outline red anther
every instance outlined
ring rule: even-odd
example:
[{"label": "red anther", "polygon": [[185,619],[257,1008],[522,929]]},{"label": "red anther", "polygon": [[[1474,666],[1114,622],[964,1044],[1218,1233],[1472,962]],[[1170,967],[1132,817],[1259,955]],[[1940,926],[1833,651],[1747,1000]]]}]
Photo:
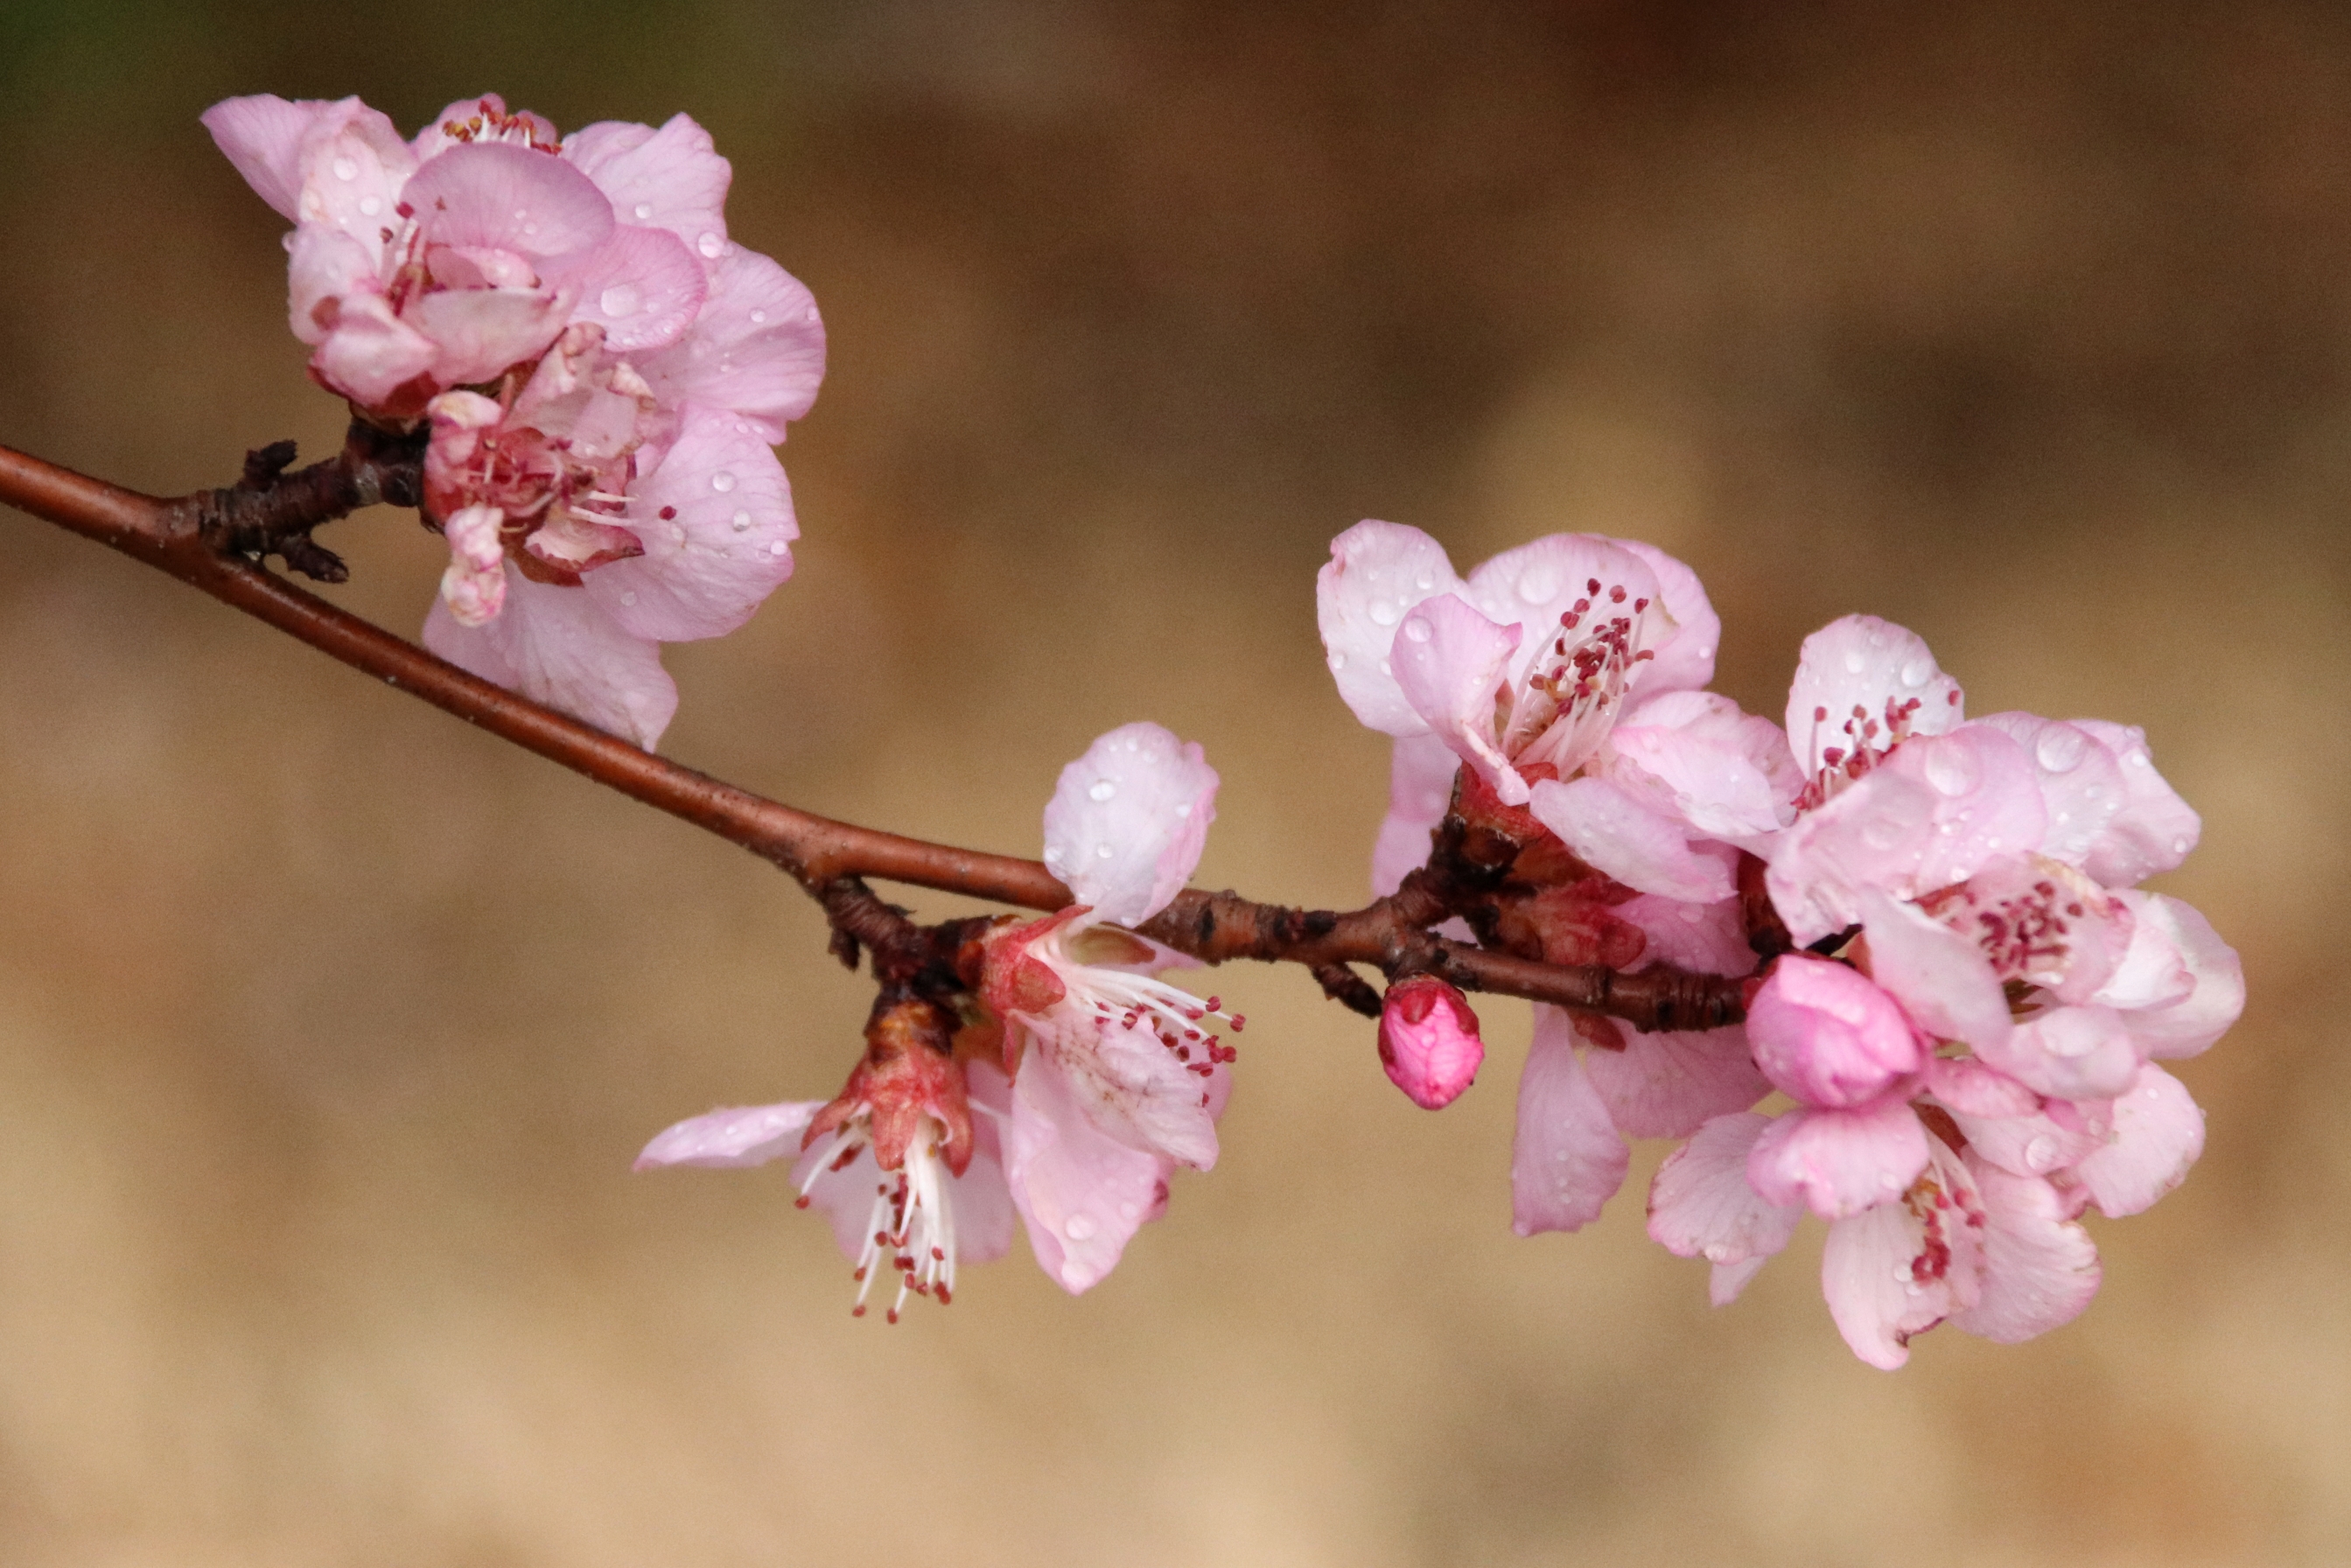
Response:
[{"label": "red anther", "polygon": [[1587,584],[1587,593],[1597,594],[1601,589],[1601,582],[1596,578],[1588,580]]},{"label": "red anther", "polygon": [[861,1318],[866,1314],[867,1308],[864,1303],[860,1302],[852,1306],[852,1317]]},{"label": "red anther", "polygon": [[867,1265],[861,1264],[852,1271],[852,1281],[856,1282],[862,1282],[867,1276],[868,1269]]},{"label": "red anther", "polygon": [[936,1300],[942,1307],[950,1303],[952,1299],[950,1287],[946,1282],[940,1282],[935,1288]]},{"label": "red anther", "polygon": [[1646,597],[1635,600],[1635,609],[1636,612],[1645,612],[1650,601]]},{"label": "red anther", "polygon": [[1220,1010],[1221,1003],[1220,998],[1212,996],[1206,1000],[1205,1006],[1207,1012],[1213,1013]]},{"label": "red anther", "polygon": [[803,1195],[794,1199],[794,1207],[803,1209],[809,1207],[811,1200],[808,1196]]},{"label": "red anther", "polygon": [[945,1256],[944,1249],[935,1245],[931,1249],[931,1255],[934,1260],[944,1261]]},{"label": "red anther", "polygon": [[[1574,612],[1580,615],[1591,608],[1591,601],[1587,598],[1579,598],[1572,607]],[[1593,586],[1593,591],[1597,591],[1597,586],[1596,581]]]},{"label": "red anther", "polygon": [[658,516],[664,521],[674,520],[676,515],[676,508],[673,506],[665,506],[660,509]]},{"label": "red anther", "polygon": [[1235,1014],[1230,1017],[1229,1025],[1232,1031],[1236,1033],[1240,1032],[1244,1030],[1246,1021],[1245,1015]]},{"label": "red anther", "polygon": [[895,1325],[900,1320],[900,1314],[897,1309],[893,1306],[886,1312],[886,1320],[889,1324]]},{"label": "red anther", "polygon": [[1188,1061],[1190,1058],[1189,1047],[1178,1046],[1174,1049],[1179,1061]]},{"label": "red anther", "polygon": [[1609,597],[1612,603],[1623,603],[1627,596],[1626,591],[1622,585],[1613,585],[1609,591]]},{"label": "red anther", "polygon": [[1576,629],[1580,622],[1580,616],[1573,612],[1562,614],[1562,625],[1568,629],[1573,630]]}]

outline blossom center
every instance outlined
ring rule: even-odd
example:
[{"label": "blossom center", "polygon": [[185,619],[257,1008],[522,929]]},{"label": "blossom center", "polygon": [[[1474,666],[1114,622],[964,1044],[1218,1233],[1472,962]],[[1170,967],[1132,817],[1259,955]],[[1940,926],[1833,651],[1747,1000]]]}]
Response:
[{"label": "blossom center", "polygon": [[[950,1172],[945,1152],[946,1128],[936,1118],[925,1115],[898,1169],[881,1171],[869,1210],[863,1243],[852,1276],[859,1285],[852,1315],[864,1316],[872,1286],[885,1266],[899,1276],[898,1291],[884,1317],[896,1324],[910,1294],[935,1298],[943,1305],[952,1302],[956,1251]],[[820,1182],[857,1179],[851,1170],[873,1141],[870,1115],[861,1113],[840,1127],[803,1183],[797,1207],[807,1207]]]},{"label": "blossom center", "polygon": [[1587,579],[1586,591],[1562,615],[1551,646],[1538,657],[1510,708],[1503,732],[1503,752],[1517,761],[1552,764],[1564,778],[1597,749],[1621,708],[1623,696],[1638,665],[1654,658],[1654,652],[1644,645],[1656,632],[1652,598],[1632,596],[1625,585]]}]

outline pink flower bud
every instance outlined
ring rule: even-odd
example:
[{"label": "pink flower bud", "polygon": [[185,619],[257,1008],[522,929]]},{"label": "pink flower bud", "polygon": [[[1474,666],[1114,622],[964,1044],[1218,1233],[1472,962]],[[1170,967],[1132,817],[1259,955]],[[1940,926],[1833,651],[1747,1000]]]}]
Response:
[{"label": "pink flower bud", "polygon": [[1386,992],[1378,1037],[1379,1054],[1389,1078],[1416,1103],[1429,1110],[1442,1109],[1471,1084],[1485,1055],[1478,1019],[1460,990],[1433,976],[1416,974],[1395,984]]},{"label": "pink flower bud", "polygon": [[1748,1038],[1758,1066],[1773,1084],[1811,1107],[1847,1108],[1864,1104],[1921,1064],[1920,1048],[1909,1020],[1894,999],[1870,980],[1843,964],[1792,955],[1780,960],[1751,1000],[1747,1019]]}]

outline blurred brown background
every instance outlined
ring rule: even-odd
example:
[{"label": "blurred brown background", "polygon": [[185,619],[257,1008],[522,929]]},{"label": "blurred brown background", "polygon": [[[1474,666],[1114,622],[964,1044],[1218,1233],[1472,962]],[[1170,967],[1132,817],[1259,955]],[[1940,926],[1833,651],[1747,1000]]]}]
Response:
[{"label": "blurred brown background", "polygon": [[[1202,880],[1301,903],[1358,900],[1386,756],[1330,692],[1312,629],[1312,578],[1331,536],[1365,514],[1424,526],[1463,564],[1551,528],[1646,536],[1693,562],[1724,613],[1723,686],[1775,716],[1803,632],[1865,608],[1926,634],[1980,713],[2011,706],[2137,721],[2207,825],[2203,851],[2168,882],[2244,951],[2253,999],[2241,1028],[2183,1075],[2210,1112],[2210,1152],[2188,1186],[2145,1218],[2095,1228],[2109,1282],[2085,1320],[2017,1349],[1938,1332],[1892,1376],[1853,1361],[1818,1301],[1816,1226],[1730,1310],[1643,1237],[1639,1185],[1586,1235],[1513,1240],[1505,1172],[1523,1007],[1491,1003],[1486,1082],[1442,1118],[1415,1111],[1377,1073],[1367,1028],[1287,971],[1219,977],[1250,1015],[1220,1169],[1187,1178],[1110,1282],[1072,1301],[1018,1255],[893,1331],[848,1317],[848,1270],[776,1173],[629,1175],[645,1136],[709,1105],[827,1094],[846,1071],[867,997],[824,957],[812,906],[753,860],[496,743],[124,560],[17,517],[0,524],[0,1552],[6,1564],[560,1568],[880,1561],[995,1564],[2320,1564],[2351,1561],[2351,1187],[2343,961],[2351,645],[2351,18],[2325,5],[1149,5],[1089,1],[328,5],[0,5],[0,440],[157,492],[225,482],[245,448],[290,434],[322,454],[340,426],[284,328],[280,224],[215,155],[194,117],[225,94],[363,95],[409,128],[456,95],[495,89],[564,124],[694,112],[735,161],[734,232],[810,282],[829,319],[835,369],[786,455],[807,529],[799,577],[734,639],[671,652],[685,698],[668,753],[820,811],[1028,854],[1056,768],[1106,727],[1150,716],[1203,741],[1227,782]],[[359,568],[347,601],[405,632],[421,622],[442,552],[389,512],[329,530]]]}]

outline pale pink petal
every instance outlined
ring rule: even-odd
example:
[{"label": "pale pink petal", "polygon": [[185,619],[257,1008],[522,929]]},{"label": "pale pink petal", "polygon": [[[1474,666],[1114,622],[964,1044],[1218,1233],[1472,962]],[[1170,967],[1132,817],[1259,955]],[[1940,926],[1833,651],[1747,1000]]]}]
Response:
[{"label": "pale pink petal", "polygon": [[[404,343],[385,371],[404,371],[391,384],[395,385],[429,367],[434,352],[432,343],[398,323],[383,298],[376,269],[380,254],[336,228],[314,225],[298,228],[288,236],[288,323],[298,340],[316,346],[324,343],[344,314],[344,301],[351,300],[360,316],[354,319],[353,327],[388,334]],[[371,301],[371,308],[356,304],[361,300]]]},{"label": "pale pink petal", "polygon": [[1852,1110],[1801,1109],[1783,1113],[1758,1137],[1748,1165],[1748,1180],[1761,1197],[1775,1205],[1802,1201],[1824,1218],[1839,1218],[1898,1197],[1925,1167],[1928,1158],[1928,1135],[1908,1103],[1896,1095]]},{"label": "pale pink petal", "polygon": [[813,403],[826,367],[826,337],[820,316],[809,289],[768,256],[736,247],[710,268],[710,293],[691,329],[682,340],[643,361],[640,370],[666,402],[701,402],[729,410],[758,424],[769,442],[783,441],[785,423],[803,416]]},{"label": "pale pink petal", "polygon": [[1977,1114],[1945,1099],[1971,1151],[2004,1169],[2022,1176],[2045,1176],[2064,1169],[2105,1145],[2111,1135],[2109,1115],[2101,1103],[2048,1102],[2044,1109],[2016,1112],[2007,1106],[1993,1106],[1990,1114]]},{"label": "pale pink petal", "polygon": [[1593,1051],[1585,1057],[1585,1069],[1618,1132],[1626,1138],[1689,1136],[1710,1119],[1750,1108],[1770,1092],[1771,1086],[1752,1062],[1742,1028],[1735,1026],[1703,1031],[1625,1031],[1624,1051]]},{"label": "pale pink petal", "polygon": [[742,625],[768,594],[791,576],[793,562],[789,544],[799,536],[790,492],[783,469],[764,439],[723,413],[689,406],[677,436],[653,472],[632,485],[625,523],[644,548],[643,557],[611,563],[584,576],[584,588],[613,622],[635,635],[664,643],[719,636]]},{"label": "pale pink petal", "polygon": [[1996,1068],[2042,1093],[2067,1100],[2106,1099],[2125,1092],[2137,1078],[2143,1058],[2123,1017],[2111,1009],[2091,1006],[2049,1007],[2019,1021],[2004,1041],[1977,1045],[1978,1051]]},{"label": "pale pink petal", "polygon": [[958,1262],[989,1262],[1009,1250],[1015,1229],[1016,1207],[1008,1184],[1003,1145],[1011,1113],[1011,1086],[993,1063],[977,1061],[965,1064],[967,1098],[973,1109],[974,1153],[969,1168],[951,1184]]},{"label": "pale pink petal", "polygon": [[1864,888],[1856,900],[1864,917],[1871,977],[1897,1000],[1918,1026],[1938,1040],[2001,1044],[2013,1028],[2009,1005],[2000,978],[1976,942],[1955,932],[1911,904],[1897,902],[1873,889]]},{"label": "pale pink petal", "polygon": [[410,152],[386,117],[353,98],[321,106],[320,112],[305,132],[298,155],[301,183],[296,200],[296,216],[300,225],[335,227],[379,253],[390,233],[402,222],[397,209],[416,165]]},{"label": "pale pink petal", "polygon": [[300,145],[307,131],[330,106],[316,100],[289,101],[271,94],[227,99],[213,106],[199,118],[224,153],[257,194],[288,221],[296,221],[301,184]]},{"label": "pale pink petal", "polygon": [[710,135],[687,115],[679,112],[656,131],[642,124],[609,121],[587,125],[566,141],[561,156],[593,180],[623,222],[668,230],[707,262],[727,254],[727,235],[723,214],[732,172],[728,161],[716,152]]},{"label": "pale pink petal", "polygon": [[1970,1116],[1991,1118],[2015,1118],[2035,1115],[2041,1105],[2039,1094],[1977,1059],[1932,1057],[1925,1063],[1926,1086],[1938,1101],[1953,1112]]},{"label": "pale pink petal", "polygon": [[2172,936],[2175,920],[2168,910],[2150,907],[2159,896],[2133,890],[2120,890],[2111,896],[2131,913],[2130,941],[2114,972],[2088,1000],[2128,1013],[2143,1009],[2165,1008],[2188,998],[2196,990],[2196,980],[2178,943]]},{"label": "pale pink petal", "polygon": [[496,507],[476,505],[464,507],[446,519],[443,528],[453,556],[441,582],[441,596],[455,621],[464,628],[478,628],[496,617],[505,601],[506,580],[501,528],[505,514]]},{"label": "pale pink petal", "polygon": [[1908,1340],[1938,1324],[1959,1306],[1962,1282],[1970,1300],[1979,1284],[1980,1219],[1970,1217],[1967,1205],[1976,1201],[1971,1191],[1956,1200],[1937,1182],[1917,1202],[1892,1201],[1833,1223],[1823,1252],[1823,1291],[1833,1320],[1853,1353],[1866,1364],[1889,1371],[1907,1362]]},{"label": "pale pink petal", "polygon": [[[1042,1058],[1032,1053],[1024,1062],[1012,1089],[1009,1114],[1002,1130],[1006,1177],[1040,1267],[1071,1294],[1084,1291],[1108,1275],[1138,1227],[1164,1212],[1171,1167],[1165,1160],[1123,1145],[1098,1130],[1071,1097],[1059,1073],[1037,1069]],[[967,1070],[976,1085],[986,1070],[983,1063]]]},{"label": "pale pink petal", "polygon": [[2126,800],[2123,766],[2106,747],[2082,727],[2025,713],[2009,711],[1971,721],[2001,730],[2022,747],[2036,773],[2049,820],[2039,853],[2080,867],[2104,838]]},{"label": "pale pink petal", "polygon": [[1044,814],[1045,862],[1098,917],[1124,925],[1139,925],[1159,912],[1185,886],[1202,852],[1219,781],[1197,743],[1186,743],[1157,724],[1138,721],[1098,737],[1082,756],[1063,768]]},{"label": "pale pink petal", "polygon": [[1803,1210],[1801,1204],[1772,1205],[1761,1198],[1747,1182],[1746,1166],[1755,1140],[1771,1119],[1751,1112],[1713,1118],[1662,1164],[1654,1180],[1649,1198],[1647,1231],[1651,1238],[1679,1257],[1704,1257],[1716,1266],[1712,1293],[1716,1305],[1728,1304],[1754,1270],[1739,1270],[1741,1264],[1759,1264],[1783,1249]]},{"label": "pale pink petal", "polygon": [[1422,530],[1369,518],[1342,533],[1331,543],[1332,558],[1316,578],[1318,622],[1329,666],[1341,696],[1364,725],[1394,737],[1417,736],[1429,728],[1400,688],[1390,662],[1399,625],[1409,610],[1435,595],[1455,593],[1461,586],[1442,547]]},{"label": "pale pink petal", "polygon": [[1923,1054],[1910,1020],[1884,989],[1844,964],[1802,955],[1789,955],[1779,959],[1749,1003],[1746,1030],[1756,1064],[1771,1082],[1807,1105],[1849,1109],[1866,1104],[1920,1065]]},{"label": "pale pink petal", "polygon": [[1431,849],[1431,834],[1448,810],[1460,761],[1442,739],[1431,734],[1403,737],[1393,741],[1390,807],[1379,831],[1373,854],[1372,879],[1374,895],[1384,897],[1395,892],[1407,873],[1426,864]]},{"label": "pale pink petal", "polygon": [[2143,1067],[2134,1086],[2114,1102],[2111,1140],[2077,1162],[2072,1173],[2105,1215],[2116,1218],[2144,1211],[2181,1182],[2202,1151],[2205,1138],[2204,1115],[2180,1082],[2152,1063]]},{"label": "pale pink petal", "polygon": [[1802,782],[1779,727],[1766,719],[1742,713],[1731,699],[1715,693],[1673,691],[1643,700],[1617,723],[1600,756],[1601,768],[1613,779],[1636,791],[1644,785],[1700,835],[1742,843],[1785,826]]},{"label": "pale pink petal", "polygon": [[749,1167],[763,1165],[781,1156],[799,1156],[807,1127],[827,1101],[720,1109],[674,1124],[652,1139],[636,1159],[633,1169],[642,1170],[665,1166]]},{"label": "pale pink petal", "polygon": [[400,388],[429,371],[439,352],[430,339],[396,319],[380,295],[357,294],[342,297],[326,335],[310,360],[311,370],[322,382],[362,405],[380,405]]},{"label": "pale pink petal", "polygon": [[1766,880],[1773,902],[1798,943],[1807,945],[1860,921],[1859,890],[1874,887],[1907,901],[1964,881],[1994,857],[2040,842],[2047,819],[2031,763],[2016,742],[1994,729],[1970,726],[1953,733],[1913,738],[1827,803],[1800,817],[1777,847]]},{"label": "pale pink petal", "polygon": [[2119,760],[2126,794],[2126,805],[2093,844],[2083,863],[2091,875],[2109,888],[2125,888],[2181,863],[2200,838],[2200,818],[2171,788],[2154,767],[2142,728],[2090,718],[2072,722],[2098,740]]},{"label": "pale pink petal", "polygon": [[1735,852],[1722,845],[1691,842],[1686,822],[1641,800],[1612,780],[1585,775],[1562,783],[1555,779],[1539,779],[1531,789],[1528,809],[1587,864],[1636,891],[1701,904],[1722,902],[1736,894]]},{"label": "pale pink petal", "polygon": [[1573,1020],[1562,1009],[1537,1006],[1534,1030],[1519,1090],[1511,1171],[1514,1231],[1522,1237],[1552,1230],[1574,1230],[1591,1222],[1622,1184],[1629,1166],[1629,1151],[1583,1066]]},{"label": "pale pink petal", "polygon": [[1736,1262],[1712,1264],[1709,1272],[1709,1303],[1718,1308],[1731,1304],[1769,1260],[1759,1254]]},{"label": "pale pink petal", "polygon": [[2086,1307],[2100,1285],[2101,1272],[2095,1246],[2082,1227],[2072,1221],[2050,1183],[1970,1158],[1967,1163],[1982,1204],[1982,1280],[1979,1300],[1952,1312],[1949,1321],[1958,1329],[2002,1343],[2021,1343],[2072,1320]]},{"label": "pale pink petal", "polygon": [[1652,570],[1664,607],[1676,627],[1653,647],[1654,656],[1638,685],[1645,695],[1700,688],[1711,683],[1721,623],[1693,569],[1643,540],[1613,539],[1613,543],[1646,562]]},{"label": "pale pink petal", "polygon": [[569,297],[578,301],[571,319],[595,322],[604,329],[606,345],[616,353],[634,353],[660,349],[676,341],[695,320],[708,294],[708,281],[702,265],[674,235],[664,230],[624,225],[614,229],[610,237],[559,273]]},{"label": "pale pink petal", "polygon": [[1635,970],[1663,964],[1698,973],[1729,976],[1749,975],[1757,966],[1758,956],[1748,942],[1740,901],[1734,898],[1706,904],[1692,904],[1646,894],[1609,908],[1610,915],[1642,930],[1646,943]]},{"label": "pale pink petal", "polygon": [[1407,612],[1392,647],[1395,682],[1419,721],[1479,772],[1506,805],[1525,805],[1529,788],[1500,750],[1495,730],[1495,699],[1521,636],[1519,625],[1497,625],[1459,597],[1447,593],[1426,601]]},{"label": "pale pink petal", "polygon": [[604,243],[615,227],[611,205],[587,177],[561,160],[516,144],[488,143],[456,146],[424,163],[408,183],[402,199],[414,210],[421,233],[433,244],[510,251],[527,256],[549,257],[585,251]]},{"label": "pale pink petal", "polygon": [[2157,926],[2173,946],[2193,985],[2188,995],[2171,1004],[2124,1013],[2124,1021],[2145,1055],[2159,1059],[2180,1059],[2201,1053],[2231,1027],[2242,1012],[2246,994],[2241,959],[2194,907],[2167,895],[2147,895],[2133,904],[2138,921]]},{"label": "pale pink petal", "polygon": [[435,382],[445,386],[493,381],[508,368],[542,353],[564,325],[558,299],[533,290],[497,288],[444,289],[426,294],[410,303],[402,319],[433,341],[436,350],[431,371]]},{"label": "pale pink petal", "polygon": [[477,630],[459,626],[437,596],[422,637],[430,651],[470,672],[651,750],[676,709],[676,689],[660,664],[658,644],[632,636],[605,617],[583,590],[533,582],[509,567],[506,606],[497,618]]},{"label": "pale pink petal", "polygon": [[[1041,1031],[1027,1055],[1044,1058],[1066,1088],[1067,1094],[1099,1131],[1118,1142],[1168,1161],[1206,1171],[1214,1167],[1219,1152],[1215,1124],[1229,1079],[1221,1063],[1205,1078],[1191,1071],[1145,1023],[1124,1029],[1114,1019],[1102,1019],[1099,1027]],[[1024,1058],[1021,1076],[1032,1071]]]},{"label": "pale pink petal", "polygon": [[1797,764],[1808,779],[1824,768],[1823,752],[1834,747],[1850,755],[1857,743],[1846,725],[1876,720],[1880,734],[1864,742],[1881,751],[1889,743],[1883,728],[1889,705],[1898,710],[1916,700],[1906,723],[1913,735],[1938,735],[1957,727],[1963,716],[1959,686],[1941,673],[1925,642],[1907,629],[1869,615],[1849,615],[1833,622],[1805,639],[1789,699],[1785,727]]}]

